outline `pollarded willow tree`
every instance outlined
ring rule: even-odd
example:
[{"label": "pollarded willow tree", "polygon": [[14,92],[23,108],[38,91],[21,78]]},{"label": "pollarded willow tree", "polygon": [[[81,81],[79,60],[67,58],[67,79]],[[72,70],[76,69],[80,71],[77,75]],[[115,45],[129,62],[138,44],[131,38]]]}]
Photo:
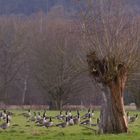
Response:
[{"label": "pollarded willow tree", "polygon": [[128,77],[135,65],[138,57],[138,48],[140,40],[139,31],[139,24],[138,17],[130,14],[130,9],[126,6],[122,6],[127,1],[123,1],[116,0],[118,1],[108,0],[92,0],[88,7],[88,10],[86,10],[86,13],[82,12],[83,20],[82,24],[82,28],[84,32],[84,39],[86,42],[86,48],[90,48],[87,57],[88,66],[92,79],[96,81],[101,88],[103,100],[102,103],[100,119],[100,125],[99,130],[103,133],[122,133],[128,131],[128,125],[127,118],[124,107],[123,95],[124,93],[125,87]]}]

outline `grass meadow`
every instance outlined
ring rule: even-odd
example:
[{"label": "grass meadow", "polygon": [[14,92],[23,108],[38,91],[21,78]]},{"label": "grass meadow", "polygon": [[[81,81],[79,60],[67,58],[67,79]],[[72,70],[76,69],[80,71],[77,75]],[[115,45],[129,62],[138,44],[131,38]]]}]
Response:
[{"label": "grass meadow", "polygon": [[[129,130],[128,134],[120,134],[116,135],[112,134],[108,135],[100,135],[95,133],[92,129],[77,125],[73,126],[69,126],[65,128],[61,128],[55,127],[47,128],[35,126],[35,123],[33,122],[27,122],[27,120],[25,117],[17,115],[19,114],[23,112],[24,111],[16,110],[12,110],[15,114],[12,118],[12,120],[9,128],[5,130],[0,129],[0,140],[140,140],[140,118],[133,123],[131,124],[129,124]],[[51,115],[49,116],[54,116],[60,113],[56,111],[48,111],[47,114]],[[93,119],[93,122],[95,122],[97,117],[99,117],[99,113],[97,110],[95,113],[95,119]],[[138,113],[140,116],[140,112],[136,111],[131,111],[130,114],[132,115]],[[93,129],[97,130],[97,129],[94,125]],[[87,112],[82,112],[82,114],[86,113]],[[73,114],[76,114],[76,112],[73,112]],[[54,121],[54,123],[59,123],[55,121]],[[1,121],[0,121],[1,124],[3,122]]]}]

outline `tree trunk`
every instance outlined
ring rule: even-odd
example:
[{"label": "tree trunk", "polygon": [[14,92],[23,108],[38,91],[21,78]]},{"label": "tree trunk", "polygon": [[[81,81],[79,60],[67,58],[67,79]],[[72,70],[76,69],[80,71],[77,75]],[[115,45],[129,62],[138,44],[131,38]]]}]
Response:
[{"label": "tree trunk", "polygon": [[50,101],[50,110],[62,110],[63,105],[62,102],[63,104],[62,100],[53,100],[55,101]]},{"label": "tree trunk", "polygon": [[115,82],[112,82],[109,86],[105,85],[104,85],[102,94],[103,96],[103,100],[101,110],[101,118],[100,127],[99,129],[101,133],[126,133],[128,130],[128,125],[127,118],[125,113],[123,97],[123,91],[125,83],[119,82],[119,84]]},{"label": "tree trunk", "polygon": [[56,108],[54,109],[58,110],[62,110],[62,100],[58,99],[57,99],[56,103],[54,104],[56,104]]},{"label": "tree trunk", "polygon": [[26,76],[24,80],[24,85],[22,97],[22,105],[26,104],[25,103],[25,99],[27,90],[27,82],[28,76]]}]

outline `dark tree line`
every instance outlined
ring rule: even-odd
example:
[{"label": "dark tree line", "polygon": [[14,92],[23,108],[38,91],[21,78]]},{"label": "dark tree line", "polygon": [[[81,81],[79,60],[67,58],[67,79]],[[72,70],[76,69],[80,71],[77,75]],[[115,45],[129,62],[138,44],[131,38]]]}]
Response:
[{"label": "dark tree line", "polygon": [[[20,15],[30,15],[37,12],[42,11],[46,13],[47,13],[54,7],[60,5],[64,7],[65,11],[67,11],[69,13],[75,13],[75,12],[80,10],[79,3],[77,5],[77,2],[81,2],[81,5],[83,5],[88,1],[82,0],[0,0],[0,15],[9,15],[13,14]],[[130,6],[134,6],[136,11],[140,12],[139,11],[139,8],[140,4],[139,0],[127,0],[127,4]],[[129,7],[128,8],[129,10]]]}]

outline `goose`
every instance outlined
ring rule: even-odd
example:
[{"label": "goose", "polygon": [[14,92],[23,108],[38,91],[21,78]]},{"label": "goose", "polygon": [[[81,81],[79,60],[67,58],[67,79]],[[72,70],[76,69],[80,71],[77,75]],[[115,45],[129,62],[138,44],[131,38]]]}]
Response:
[{"label": "goose", "polygon": [[80,123],[80,124],[85,125],[91,125],[92,122],[91,115],[92,114],[88,114],[88,119]]},{"label": "goose", "polygon": [[128,123],[130,120],[130,116],[128,111],[126,116],[127,116]]},{"label": "goose", "polygon": [[47,119],[51,118],[47,116],[46,111],[43,113],[43,118]]},{"label": "goose", "polygon": [[130,118],[129,122],[135,122],[138,118],[138,114],[135,115],[131,117]]},{"label": "goose", "polygon": [[31,116],[31,112],[29,108],[28,113],[28,115]]},{"label": "goose", "polygon": [[37,121],[41,120],[42,118],[40,114],[40,112],[38,112],[37,119]]},{"label": "goose", "polygon": [[52,120],[52,117],[49,118],[51,119],[47,122],[42,125],[48,128],[49,127],[55,126],[54,125],[54,124]]},{"label": "goose", "polygon": [[36,122],[34,123],[37,123],[39,125],[43,123],[43,119],[40,114],[40,112],[38,112],[38,114],[36,118]]},{"label": "goose", "polygon": [[74,116],[75,119],[76,117],[77,119],[78,115],[80,115],[79,111],[77,109],[77,115]]},{"label": "goose", "polygon": [[5,119],[6,119],[7,113],[6,115],[6,110],[3,110],[2,114],[2,118]]},{"label": "goose", "polygon": [[78,109],[77,111],[77,115],[80,115],[80,113]]},{"label": "goose", "polygon": [[74,121],[72,115],[69,120],[69,125],[74,125]]},{"label": "goose", "polygon": [[68,114],[69,118],[70,117],[72,116],[71,109]]},{"label": "goose", "polygon": [[92,109],[91,117],[94,117],[95,113],[94,109],[93,111]]},{"label": "goose", "polygon": [[63,116],[62,111],[60,111],[60,114],[55,117],[59,120],[63,120],[64,118],[64,114]]},{"label": "goose", "polygon": [[37,123],[37,126],[44,126],[45,128],[46,123],[48,123],[47,119],[45,118],[47,117],[45,117],[41,118]]},{"label": "goose", "polygon": [[68,118],[67,116],[65,121],[66,122],[63,122],[55,125],[58,127],[64,128],[68,126],[69,124]]},{"label": "goose", "polygon": [[47,120],[45,116],[43,119],[43,124],[47,123]]},{"label": "goose", "polygon": [[0,112],[0,120],[2,120],[3,119],[2,112]]},{"label": "goose", "polygon": [[90,108],[89,108],[87,113],[80,118],[85,119],[89,117],[90,112]]},{"label": "goose", "polygon": [[10,125],[8,117],[8,114],[6,117],[6,122],[0,125],[0,128],[5,129],[7,129]]},{"label": "goose", "polygon": [[68,112],[66,110],[65,115],[65,117],[68,117]]},{"label": "goose", "polygon": [[43,118],[46,117],[46,110],[44,110],[43,114]]},{"label": "goose", "polygon": [[8,120],[11,121],[12,120],[12,116],[7,114],[8,116]]},{"label": "goose", "polygon": [[65,119],[67,117],[68,120],[70,120],[70,118],[67,111],[65,113]]},{"label": "goose", "polygon": [[22,115],[27,118],[31,117],[31,112],[29,108],[28,113],[23,113],[19,115]]},{"label": "goose", "polygon": [[74,123],[75,124],[79,124],[80,122],[80,114],[78,113],[77,117],[73,119]]},{"label": "goose", "polygon": [[12,119],[12,116],[16,115],[15,114],[11,112],[7,111],[7,113],[9,121],[13,120]]},{"label": "goose", "polygon": [[37,117],[36,116],[36,112],[34,112],[34,114],[30,119],[30,121],[33,121],[31,122],[36,121]]}]

